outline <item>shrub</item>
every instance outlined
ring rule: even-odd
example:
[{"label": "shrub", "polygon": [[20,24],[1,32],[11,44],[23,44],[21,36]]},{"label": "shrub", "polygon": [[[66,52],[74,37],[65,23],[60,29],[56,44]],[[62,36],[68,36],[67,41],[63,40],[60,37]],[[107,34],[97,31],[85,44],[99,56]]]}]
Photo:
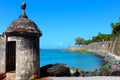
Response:
[{"label": "shrub", "polygon": [[105,65],[104,64],[103,69],[108,70],[110,69],[110,66],[109,65]]}]

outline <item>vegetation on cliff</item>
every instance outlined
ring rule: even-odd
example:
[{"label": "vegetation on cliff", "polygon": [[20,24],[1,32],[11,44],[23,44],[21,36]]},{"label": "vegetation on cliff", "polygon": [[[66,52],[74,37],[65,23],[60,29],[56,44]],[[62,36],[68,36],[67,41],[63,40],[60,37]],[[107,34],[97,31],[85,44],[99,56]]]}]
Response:
[{"label": "vegetation on cliff", "polygon": [[81,46],[79,45],[83,45],[85,40],[83,38],[77,37],[75,40],[75,44]]},{"label": "vegetation on cliff", "polygon": [[74,50],[67,49],[63,51],[66,52],[74,52],[79,53],[83,53],[86,52],[84,53],[88,52],[86,49],[76,50],[75,50]]},{"label": "vegetation on cliff", "polygon": [[99,32],[97,36],[93,36],[92,39],[86,40],[82,38],[78,37],[75,39],[75,44],[79,45],[83,44],[81,45],[88,45],[89,43],[98,42],[106,41],[110,41],[113,36],[114,36],[114,37],[119,35],[120,33],[120,20],[119,22],[113,23],[111,23],[112,30],[112,34],[103,34]]},{"label": "vegetation on cliff", "polygon": [[116,22],[118,23],[111,23],[112,31],[112,33],[114,36],[118,36],[116,35],[120,34],[120,22]]},{"label": "vegetation on cliff", "polygon": [[104,34],[98,33],[98,35],[92,38],[93,43],[94,42],[98,42],[107,41],[111,40],[112,36],[111,34]]},{"label": "vegetation on cliff", "polygon": [[88,45],[89,43],[98,42],[107,41],[111,40],[112,36],[112,34],[106,34],[98,33],[98,35],[91,38],[93,39],[89,40],[86,40],[82,38],[79,37],[75,38],[75,44],[80,45]]},{"label": "vegetation on cliff", "polygon": [[120,20],[119,22],[113,23],[111,23],[112,31],[113,38],[112,39],[112,47],[111,52],[119,56],[120,56]]},{"label": "vegetation on cliff", "polygon": [[[118,38],[119,38],[120,36],[119,37],[117,36],[120,35],[120,21],[119,22],[113,23],[111,23],[112,31],[112,33],[110,34],[104,34],[99,32],[98,35],[92,37],[92,39],[86,40],[80,37],[75,38],[75,45],[80,45],[78,46],[83,45],[87,45],[91,43],[98,42],[108,41],[112,41],[112,43],[110,45],[114,47],[116,47],[116,51],[116,52],[119,51],[120,51],[118,46],[120,46],[118,44],[120,44],[120,42]],[[117,45],[113,46],[113,45],[114,41]],[[78,51],[75,52],[83,52],[84,50],[80,51],[82,50]],[[115,50],[115,48],[114,48],[111,47],[112,50],[113,48],[112,53],[113,51],[114,50]],[[117,43],[115,41],[117,40]],[[66,50],[69,51],[71,50]],[[117,49],[117,47],[118,47],[118,48]],[[85,52],[86,52],[87,51],[85,51]],[[109,47],[109,48],[110,48],[110,47]]]}]

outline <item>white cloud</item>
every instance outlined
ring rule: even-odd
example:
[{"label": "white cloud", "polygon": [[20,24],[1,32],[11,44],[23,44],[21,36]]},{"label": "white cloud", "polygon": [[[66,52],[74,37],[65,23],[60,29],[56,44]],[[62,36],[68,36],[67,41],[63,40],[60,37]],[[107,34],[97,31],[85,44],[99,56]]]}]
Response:
[{"label": "white cloud", "polygon": [[61,46],[64,44],[61,40],[59,43],[58,41],[58,45]]}]

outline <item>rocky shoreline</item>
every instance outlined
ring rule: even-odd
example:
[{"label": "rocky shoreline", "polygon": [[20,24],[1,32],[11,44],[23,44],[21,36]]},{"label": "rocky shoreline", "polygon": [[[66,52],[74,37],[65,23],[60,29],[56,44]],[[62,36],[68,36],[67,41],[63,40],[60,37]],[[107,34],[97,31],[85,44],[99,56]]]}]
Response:
[{"label": "rocky shoreline", "polygon": [[[63,63],[49,64],[44,66],[40,68],[40,76],[41,78],[37,80],[46,80],[45,77],[91,77],[100,76],[98,77],[102,76],[100,77],[107,76],[120,76],[120,57],[114,55],[109,53],[105,54],[107,53],[96,53],[97,57],[99,54],[105,55],[100,57],[104,58],[103,59],[105,63],[104,63],[103,67],[102,67],[99,69],[97,69],[93,71],[85,71],[78,69],[74,67],[70,67]],[[1,74],[0,77],[0,79],[8,80],[9,79],[5,78],[6,76],[5,74]],[[15,79],[11,79],[9,80],[13,80]],[[13,78],[15,78],[14,75]]]},{"label": "rocky shoreline", "polygon": [[103,58],[104,62],[103,67],[102,67],[99,69],[93,70],[95,71],[85,71],[78,69],[74,67],[70,67],[63,63],[49,64],[44,66],[40,68],[41,77],[49,77],[47,76],[54,77],[72,77],[70,76],[74,77],[78,77],[81,76],[81,77],[96,76],[120,76],[120,59],[116,59],[115,56],[105,53],[96,53],[96,55],[101,56]]}]

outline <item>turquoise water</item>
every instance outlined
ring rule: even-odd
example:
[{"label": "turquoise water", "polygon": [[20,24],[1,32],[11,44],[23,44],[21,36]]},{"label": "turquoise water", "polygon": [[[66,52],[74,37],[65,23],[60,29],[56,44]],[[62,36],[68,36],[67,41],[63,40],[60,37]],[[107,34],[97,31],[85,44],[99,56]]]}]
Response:
[{"label": "turquoise water", "polygon": [[81,69],[81,70],[90,71],[97,69],[101,67],[103,63],[102,64],[103,60],[102,59],[94,54],[88,53],[80,53],[68,52],[64,52],[61,50],[46,50],[42,49],[41,51],[40,49],[40,67],[41,67],[48,64],[60,63],[64,63],[71,67],[75,67]]}]

